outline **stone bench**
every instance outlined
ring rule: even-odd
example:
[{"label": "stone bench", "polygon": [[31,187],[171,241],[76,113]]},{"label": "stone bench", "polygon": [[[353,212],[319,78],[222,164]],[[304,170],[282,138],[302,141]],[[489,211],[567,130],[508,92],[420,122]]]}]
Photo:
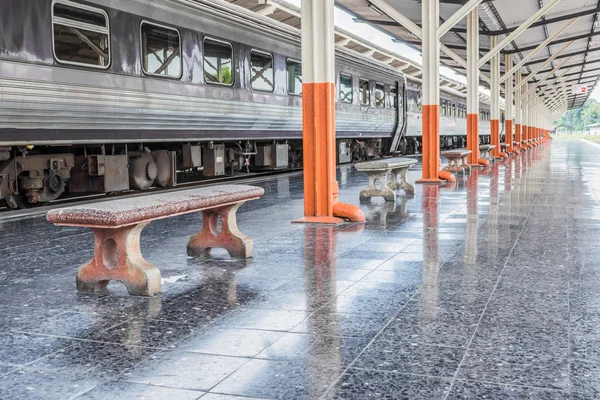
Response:
[{"label": "stone bench", "polygon": [[[247,258],[252,256],[253,244],[252,239],[239,231],[236,220],[236,211],[246,201],[260,198],[265,193],[262,188],[244,185],[222,185],[210,187],[193,189],[99,202],[92,204],[51,210],[47,215],[47,220],[59,226],[78,226],[91,228],[94,234],[95,244],[93,260],[79,268],[76,276],[77,290],[96,290],[105,288],[111,280],[117,280],[125,284],[130,294],[150,296],[161,290],[161,275],[157,267],[144,260],[140,250],[140,234],[144,227],[154,220],[200,211],[203,215],[202,230],[187,241],[187,255],[209,254],[213,247],[226,249],[232,257]],[[219,232],[218,224],[220,217],[222,228]]]},{"label": "stone bench", "polygon": [[[400,189],[404,190],[406,194],[414,194],[414,186],[409,183],[407,179],[408,169],[418,161],[408,158],[389,158],[387,159],[374,160],[355,164],[356,170],[368,173],[369,183],[368,188],[360,192],[360,201],[369,201],[372,197],[381,196],[387,201],[396,201],[396,196],[394,190]],[[391,181],[388,185],[387,174],[391,172]],[[380,187],[377,188],[376,183],[379,179]],[[401,182],[398,179],[400,176]]]},{"label": "stone bench", "polygon": [[442,170],[460,174],[470,173],[471,169],[467,162],[467,158],[471,151],[466,149],[455,149],[441,152],[442,156],[446,157],[448,161],[448,165]]},{"label": "stone bench", "polygon": [[481,153],[481,158],[487,160],[491,163],[495,162],[494,157],[491,156],[491,151],[497,147],[494,145],[485,144],[479,146],[479,149]]}]

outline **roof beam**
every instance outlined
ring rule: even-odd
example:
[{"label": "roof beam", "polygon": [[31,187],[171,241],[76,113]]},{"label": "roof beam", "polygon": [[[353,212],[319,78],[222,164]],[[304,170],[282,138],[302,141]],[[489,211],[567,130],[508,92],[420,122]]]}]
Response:
[{"label": "roof beam", "polygon": [[[530,25],[530,28],[532,28],[564,21],[570,19],[594,14],[600,12],[600,7],[594,7],[596,8],[581,11],[574,13],[556,17],[550,18],[546,18],[545,20],[536,22]],[[497,35],[508,34],[514,31],[517,27],[513,27],[502,30],[491,31],[483,33],[489,35]]]},{"label": "roof beam", "polygon": [[494,55],[505,47],[522,33],[529,28],[529,26],[543,16],[562,0],[550,0],[547,4],[542,7],[522,24],[507,36],[491,50],[481,58],[478,63],[478,67],[480,68],[490,60]]},{"label": "roof beam", "polygon": [[[569,58],[564,61],[556,67],[549,73],[546,75],[531,88],[529,89],[525,95],[525,96],[532,92],[552,75],[557,71],[565,64],[571,59]],[[552,80],[551,82],[553,82],[561,78],[569,69],[568,69],[561,75],[560,75]]]},{"label": "roof beam", "polygon": [[483,0],[470,0],[466,3],[449,18],[441,25],[438,28],[437,33],[438,41],[453,27],[464,18],[473,10],[477,8],[482,1]]},{"label": "roof beam", "polygon": [[[600,35],[600,31],[597,32],[582,34],[564,38],[548,43],[548,46],[551,46],[559,44],[565,43],[572,40],[578,40],[592,37]],[[503,54],[512,54],[517,53],[523,51],[528,51],[533,49],[537,46],[532,45],[531,46],[521,47],[511,50],[503,50]]]},{"label": "roof beam", "polygon": [[[564,54],[557,58],[563,58],[573,56],[582,55],[588,53],[599,51],[600,51],[600,47],[597,48],[581,50],[579,50],[575,52],[569,53]],[[536,64],[545,61],[545,59],[538,59],[526,63],[524,66],[528,66]]]},{"label": "roof beam", "polygon": [[[394,20],[403,26],[419,39],[422,39],[422,29],[411,20],[391,6],[384,0],[369,0],[371,4],[377,7],[381,12]],[[452,50],[448,48],[443,44],[440,44],[440,49],[453,60],[465,68],[467,64],[465,59]],[[480,76],[485,82],[490,82],[490,77],[482,74]],[[559,0],[551,0],[554,1],[561,1]]]},{"label": "roof beam", "polygon": [[[600,59],[596,60],[586,62],[582,62],[574,64],[569,65],[564,68],[567,68],[575,67],[593,64],[598,63],[600,62]],[[540,73],[544,73],[550,71],[550,69],[544,71],[540,71]],[[531,74],[530,74],[526,76],[531,76]],[[579,74],[579,73],[580,72],[576,73]]]},{"label": "roof beam", "polygon": [[[531,24],[528,28],[533,28],[549,24],[565,21],[573,18],[591,15],[600,12],[600,7],[594,8],[560,16],[546,19],[543,21],[538,21]],[[357,17],[358,18],[354,18],[355,22],[362,23],[370,23],[375,25],[388,26],[402,26],[394,21],[376,20]],[[511,27],[506,29],[496,30],[479,30],[480,35],[493,36],[506,35],[515,31],[519,27]],[[450,29],[450,32],[461,33],[465,34],[467,33],[465,28],[455,27]]]},{"label": "roof beam", "polygon": [[578,18],[573,18],[553,34],[541,43],[529,54],[525,57],[518,63],[514,66],[500,78],[500,83],[502,83],[515,72],[520,69],[523,65],[540,51],[544,48],[549,45],[552,40],[561,34],[573,24]]},{"label": "roof beam", "polygon": [[[554,60],[559,57],[560,54],[567,50],[567,48],[571,46],[574,42],[573,40],[572,42],[568,43],[562,47],[559,51],[549,58],[533,72],[525,77],[517,86],[516,84],[515,90],[522,86],[524,83],[530,80],[530,78],[534,78],[545,66],[549,64]],[[554,73],[554,70],[550,70],[550,74]],[[568,59],[570,60],[572,57]],[[563,64],[560,65],[564,65],[564,62]]]}]

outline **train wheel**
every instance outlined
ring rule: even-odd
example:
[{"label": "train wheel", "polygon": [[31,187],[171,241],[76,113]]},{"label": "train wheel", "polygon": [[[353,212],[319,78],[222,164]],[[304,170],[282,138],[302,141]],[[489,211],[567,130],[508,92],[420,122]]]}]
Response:
[{"label": "train wheel", "polygon": [[172,186],[172,182],[174,181],[170,155],[168,150],[159,150],[151,152],[152,157],[157,167],[157,174],[156,178],[154,182],[155,185],[164,188]]}]

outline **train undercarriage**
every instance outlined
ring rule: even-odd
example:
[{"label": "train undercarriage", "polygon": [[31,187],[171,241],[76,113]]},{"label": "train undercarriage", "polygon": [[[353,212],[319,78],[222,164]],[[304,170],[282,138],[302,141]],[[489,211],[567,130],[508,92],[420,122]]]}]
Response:
[{"label": "train undercarriage", "polygon": [[[67,194],[113,193],[134,190],[147,190],[153,187],[167,188],[177,186],[178,182],[187,182],[223,176],[234,176],[241,173],[302,169],[302,149],[300,140],[277,140],[268,142],[253,141],[231,142],[174,143],[159,146],[152,144],[112,144],[108,145],[0,147],[0,200],[10,209],[25,208],[46,203]],[[342,164],[386,156],[384,140],[378,138],[368,139],[342,139],[337,141],[337,163]],[[422,151],[420,137],[409,136],[403,139],[396,154],[418,154]],[[466,136],[443,136],[440,140],[440,149],[466,147]],[[481,143],[489,143],[489,136],[481,136]]]}]

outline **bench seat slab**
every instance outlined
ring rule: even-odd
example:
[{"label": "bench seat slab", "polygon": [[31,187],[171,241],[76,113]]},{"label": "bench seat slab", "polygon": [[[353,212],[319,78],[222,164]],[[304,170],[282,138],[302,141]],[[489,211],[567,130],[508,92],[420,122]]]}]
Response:
[{"label": "bench seat slab", "polygon": [[79,268],[76,275],[76,281],[77,289],[81,291],[95,291],[104,289],[108,284],[110,280],[116,280],[125,284],[130,295],[151,296],[161,290],[161,275],[159,269],[145,260],[140,252],[140,235],[147,222],[118,228],[92,228],[95,241],[95,250],[93,260]]},{"label": "bench seat slab", "polygon": [[[188,240],[187,247],[187,254],[191,256],[208,255],[213,247],[226,249],[232,258],[248,258],[252,257],[253,247],[253,242],[250,236],[245,235],[238,229],[236,221],[236,212],[243,203],[235,204],[212,209],[202,210],[203,218],[202,230]],[[221,221],[222,228],[219,232],[218,225],[219,217]]]}]

